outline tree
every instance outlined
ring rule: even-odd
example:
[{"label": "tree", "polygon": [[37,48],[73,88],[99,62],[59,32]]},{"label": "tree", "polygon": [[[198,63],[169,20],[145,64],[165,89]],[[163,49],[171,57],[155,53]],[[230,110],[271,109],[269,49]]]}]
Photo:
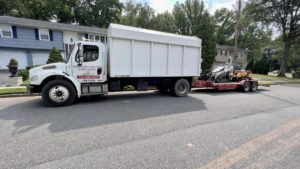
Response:
[{"label": "tree", "polygon": [[92,26],[100,27],[103,28],[107,28],[111,22],[119,22],[122,10],[122,3],[117,0],[75,0],[74,2],[73,0],[73,5],[75,21],[79,23],[79,25]]},{"label": "tree", "polygon": [[2,13],[6,15],[16,16],[19,17],[23,17],[31,19],[44,20],[48,21],[51,20],[52,16],[53,16],[52,9],[48,7],[48,5],[50,2],[46,0],[8,0],[4,2],[4,10]]},{"label": "tree", "polygon": [[261,22],[276,26],[281,33],[283,39],[284,47],[280,70],[279,72],[279,76],[285,76],[285,74],[288,62],[290,56],[290,52],[292,44],[294,44],[296,39],[300,36],[300,10],[299,12],[300,4],[300,0],[254,0],[249,2],[249,6],[251,10],[252,17]]},{"label": "tree", "polygon": [[229,41],[232,40],[235,32],[235,23],[236,25],[235,15],[234,11],[230,10],[226,8],[223,8],[216,10],[213,17],[213,21],[216,26],[216,31],[217,43],[220,45],[228,45]]},{"label": "tree", "polygon": [[159,31],[174,33],[176,32],[176,27],[175,20],[174,16],[170,13],[169,12],[165,12],[161,14],[157,14],[153,19],[152,24],[152,28]]},{"label": "tree", "polygon": [[186,14],[184,10],[184,4],[177,2],[174,6],[173,10],[173,14],[175,19],[175,23],[177,28],[177,32],[180,34],[185,35],[189,35],[190,33],[190,24],[188,20],[186,18]]},{"label": "tree", "polygon": [[215,29],[214,31],[215,26],[214,26],[212,18],[209,14],[207,10],[204,9],[204,5],[203,1],[197,0],[187,0],[183,3],[176,3],[174,7],[173,13],[175,18],[175,22],[177,27],[178,33],[192,36],[196,36],[202,39],[202,60],[203,58],[202,67],[203,70],[209,70],[213,63],[217,54],[216,47],[216,39],[214,35]]},{"label": "tree", "polygon": [[47,61],[46,63],[48,64],[52,63],[61,62],[63,61],[63,59],[61,55],[58,50],[54,47],[52,48]]},{"label": "tree", "polygon": [[133,26],[150,29],[154,27],[153,23],[152,23],[155,17],[155,10],[148,5],[147,3],[143,4],[139,3],[134,3],[130,0],[125,3],[123,12],[124,14],[121,19],[121,23],[127,25]]}]

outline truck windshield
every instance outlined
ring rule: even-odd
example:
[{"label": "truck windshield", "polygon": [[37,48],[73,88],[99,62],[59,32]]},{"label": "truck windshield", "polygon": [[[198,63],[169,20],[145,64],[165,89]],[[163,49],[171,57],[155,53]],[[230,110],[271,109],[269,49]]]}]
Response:
[{"label": "truck windshield", "polygon": [[74,46],[66,57],[64,62],[67,63],[69,61],[70,57],[72,54],[75,47],[76,46]]}]

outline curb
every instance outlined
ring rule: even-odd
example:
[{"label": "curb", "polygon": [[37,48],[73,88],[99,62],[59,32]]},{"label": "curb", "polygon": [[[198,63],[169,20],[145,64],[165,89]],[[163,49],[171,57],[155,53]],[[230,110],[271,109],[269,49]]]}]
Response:
[{"label": "curb", "polygon": [[25,93],[27,94],[14,94],[0,95],[0,98],[4,98],[19,97],[27,97],[40,96],[40,94],[31,94]]}]

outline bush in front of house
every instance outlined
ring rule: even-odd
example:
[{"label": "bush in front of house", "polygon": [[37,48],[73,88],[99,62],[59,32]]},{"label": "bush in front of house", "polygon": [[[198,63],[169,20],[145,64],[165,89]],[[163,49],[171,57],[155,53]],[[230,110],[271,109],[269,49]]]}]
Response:
[{"label": "bush in front of house", "polygon": [[49,57],[46,63],[48,64],[52,63],[61,62],[63,61],[63,57],[62,56],[59,52],[54,46],[51,50],[50,55],[49,53]]},{"label": "bush in front of house", "polygon": [[26,70],[21,70],[19,71],[18,71],[17,75],[18,77],[22,77],[23,82],[24,81],[28,80],[29,76],[29,72]]},{"label": "bush in front of house", "polygon": [[13,57],[8,64],[7,66],[9,69],[10,74],[11,72],[11,77],[15,77],[18,69],[18,64],[17,59],[16,61]]},{"label": "bush in front of house", "polygon": [[22,77],[23,81],[24,81],[28,80],[29,76],[29,71],[30,69],[41,65],[34,65],[32,66],[27,66],[25,70],[22,70],[18,71],[17,75],[18,77]]},{"label": "bush in front of house", "polygon": [[16,61],[14,58],[12,58],[9,63],[8,66],[12,66],[17,67],[18,65],[17,59]]}]

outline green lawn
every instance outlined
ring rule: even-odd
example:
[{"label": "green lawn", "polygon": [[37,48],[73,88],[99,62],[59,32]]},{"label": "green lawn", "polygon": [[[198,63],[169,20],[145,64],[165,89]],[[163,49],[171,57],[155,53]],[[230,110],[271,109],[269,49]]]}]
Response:
[{"label": "green lawn", "polygon": [[27,88],[25,87],[1,87],[0,90],[0,95],[15,94],[22,94],[27,93]]},{"label": "green lawn", "polygon": [[289,73],[287,76],[289,77],[279,77],[273,74],[265,75],[257,74],[253,74],[254,79],[256,79],[260,82],[274,82],[274,83],[278,82],[282,82],[291,83],[300,84],[300,79],[294,79],[289,76]]},{"label": "green lawn", "polygon": [[23,82],[20,86],[26,86],[31,82],[28,80],[24,81]]}]

